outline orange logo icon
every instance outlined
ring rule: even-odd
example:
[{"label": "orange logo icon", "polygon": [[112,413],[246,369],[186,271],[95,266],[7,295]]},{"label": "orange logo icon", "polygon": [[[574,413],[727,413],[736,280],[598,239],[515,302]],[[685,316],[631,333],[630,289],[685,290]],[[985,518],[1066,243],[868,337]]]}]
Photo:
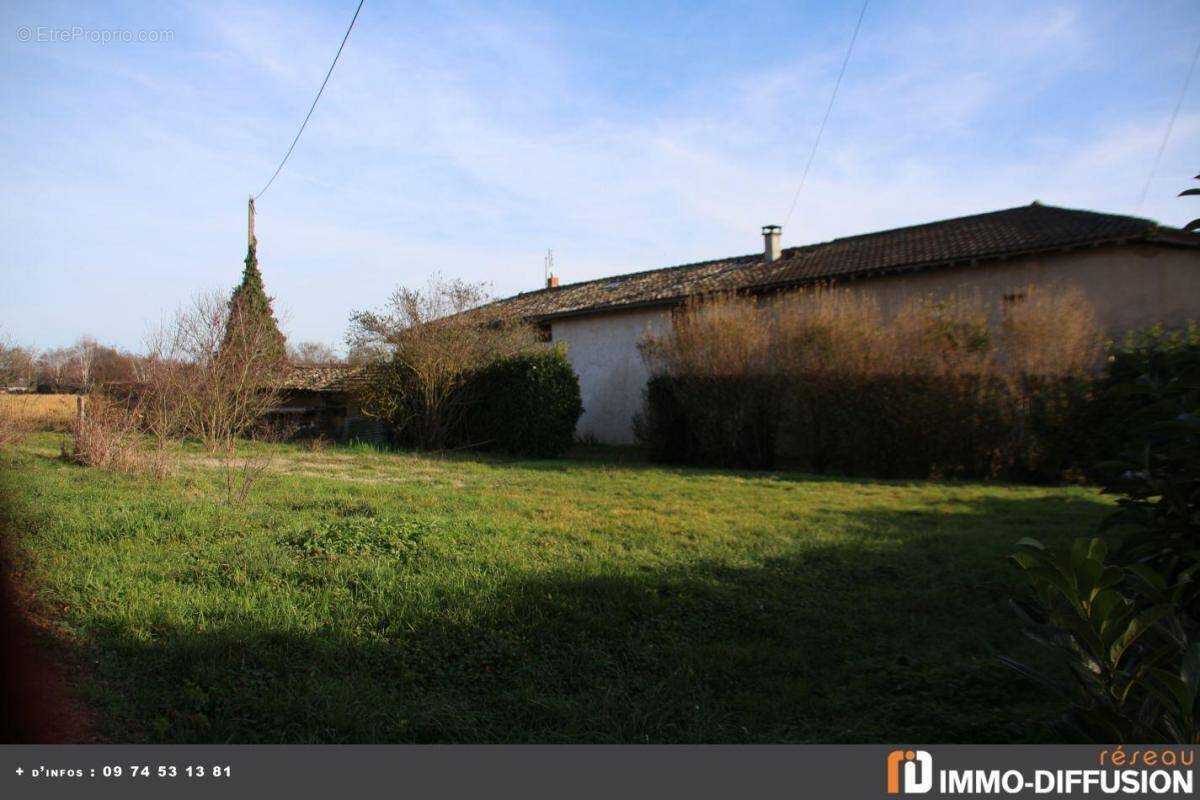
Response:
[{"label": "orange logo icon", "polygon": [[887,794],[921,794],[931,790],[933,782],[932,757],[926,750],[896,750],[888,754],[887,761]]}]

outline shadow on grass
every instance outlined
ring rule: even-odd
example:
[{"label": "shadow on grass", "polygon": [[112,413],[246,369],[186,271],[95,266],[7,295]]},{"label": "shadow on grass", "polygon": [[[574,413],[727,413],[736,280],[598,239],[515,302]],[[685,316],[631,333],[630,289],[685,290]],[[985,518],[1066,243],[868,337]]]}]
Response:
[{"label": "shadow on grass", "polygon": [[[861,538],[843,544],[816,546],[749,566],[703,561],[684,568],[601,574],[529,574],[487,585],[449,589],[435,602],[398,596],[357,605],[340,626],[282,629],[210,613],[204,633],[166,619],[140,632],[100,622],[87,632],[98,667],[87,697],[100,711],[103,734],[113,740],[240,742],[838,742],[1009,742],[1053,739],[1046,722],[1059,712],[1043,692],[996,662],[1000,653],[1030,657],[1006,600],[1017,581],[1003,559],[1019,535],[1072,536],[1067,516],[1040,501],[988,500],[959,514],[940,516],[930,532],[896,532],[896,514],[865,515]],[[979,527],[979,515],[1047,521],[1041,529]],[[335,579],[300,563],[287,579],[295,584]]]}]

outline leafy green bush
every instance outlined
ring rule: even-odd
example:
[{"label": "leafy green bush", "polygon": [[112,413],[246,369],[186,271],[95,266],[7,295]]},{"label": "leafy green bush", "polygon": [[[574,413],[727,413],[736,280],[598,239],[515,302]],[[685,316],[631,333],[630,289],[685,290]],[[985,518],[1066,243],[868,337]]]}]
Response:
[{"label": "leafy green bush", "polygon": [[388,424],[390,436],[375,428],[374,422],[352,432],[352,438],[375,442],[390,440],[399,446],[438,450],[446,447],[495,449],[516,455],[540,457],[558,457],[573,444],[575,426],[583,410],[578,379],[561,347],[547,348],[539,346],[534,351],[496,357],[480,366],[462,369],[456,381],[437,402],[437,414],[430,415],[425,383],[409,369],[395,363],[372,366],[357,397],[371,416]]},{"label": "leafy green bush", "polygon": [[1200,346],[1190,344],[1147,361],[1143,374],[1111,387],[1109,392],[1134,405],[1125,424],[1135,438],[1118,459],[1100,464],[1095,471],[1105,479],[1105,492],[1122,495],[1119,511],[1106,521],[1106,527],[1130,527],[1121,555],[1127,559],[1152,564],[1173,581],[1200,552],[1200,357]]},{"label": "leafy green bush", "polygon": [[1195,383],[1195,376],[1200,374],[1200,325],[1193,321],[1181,327],[1171,329],[1161,325],[1129,332],[1118,343],[1110,343],[1107,367],[1097,387],[1088,425],[1094,435],[1096,460],[1116,458],[1126,453],[1139,436],[1140,429],[1155,419],[1162,420],[1176,416],[1169,404],[1162,404],[1156,393],[1189,382]]},{"label": "leafy green bush", "polygon": [[1102,540],[1079,538],[1067,555],[1054,554],[1032,538],[1021,541],[1013,558],[1024,571],[1032,587],[1033,598],[1013,601],[1027,622],[1027,634],[1060,656],[1072,679],[1064,682],[1006,657],[1003,661],[1064,696],[1072,709],[1064,718],[1065,728],[1079,738],[1101,742],[1200,743],[1197,715],[1200,695],[1200,643],[1193,611],[1200,591],[1194,576],[1200,566],[1194,559],[1179,581],[1171,584],[1157,571],[1143,564],[1123,566],[1108,561],[1108,547]]},{"label": "leafy green bush", "polygon": [[535,352],[541,348],[536,330],[526,320],[510,312],[503,304],[490,303],[486,285],[444,279],[435,274],[423,290],[399,286],[383,309],[353,312],[348,341],[372,366],[354,386],[359,404],[365,414],[385,420],[395,429],[397,443],[436,451],[454,445],[467,413],[467,388],[476,373],[498,358],[521,353]]},{"label": "leafy green bush", "polygon": [[[1027,619],[1032,637],[1053,649],[1074,677],[1073,709],[1067,720],[1077,734],[1096,741],[1200,743],[1200,582],[1200,363],[1195,356],[1195,341],[1156,331],[1113,362],[1105,392],[1108,409],[1125,408],[1122,431],[1130,439],[1120,458],[1097,466],[1096,473],[1106,476],[1105,492],[1120,495],[1119,509],[1104,522],[1104,529],[1126,531],[1117,559],[1108,560],[1108,547],[1100,540],[1077,540],[1068,557],[1047,552],[1036,540],[1022,540],[1014,557],[1032,582],[1034,601],[1014,600]],[[1036,673],[1010,661],[1028,674]]]},{"label": "leafy green bush", "polygon": [[1200,324],[1190,321],[1182,326],[1173,328],[1158,324],[1148,328],[1128,332],[1120,342],[1110,345],[1109,365],[1107,371],[1109,384],[1118,385],[1135,382],[1144,375],[1173,375],[1196,370],[1200,365]]},{"label": "leafy green bush", "polygon": [[1096,431],[1090,418],[1095,394],[1095,379],[1092,374],[1063,376],[1022,376],[1020,390],[1024,405],[1020,419],[1024,426],[1024,436],[1015,455],[1017,462],[1013,477],[1041,481],[1050,481],[1062,478],[1082,479],[1095,458]]},{"label": "leafy green bush", "polygon": [[469,389],[471,400],[466,419],[463,444],[492,447],[514,455],[541,457],[558,457],[573,444],[575,427],[583,410],[578,379],[562,348],[554,347],[534,353],[515,355],[497,359],[473,375]]}]

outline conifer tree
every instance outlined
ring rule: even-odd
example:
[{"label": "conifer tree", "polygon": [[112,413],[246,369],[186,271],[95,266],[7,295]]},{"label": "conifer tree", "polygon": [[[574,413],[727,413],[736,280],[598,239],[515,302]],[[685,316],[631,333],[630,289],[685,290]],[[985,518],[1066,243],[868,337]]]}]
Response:
[{"label": "conifer tree", "polygon": [[229,315],[221,350],[227,350],[236,345],[240,347],[251,342],[255,352],[249,355],[259,364],[278,365],[286,361],[286,350],[285,339],[279,328],[271,306],[271,298],[266,295],[263,279],[259,269],[256,254],[256,243],[251,243],[248,249],[242,281],[235,289],[229,301]]}]

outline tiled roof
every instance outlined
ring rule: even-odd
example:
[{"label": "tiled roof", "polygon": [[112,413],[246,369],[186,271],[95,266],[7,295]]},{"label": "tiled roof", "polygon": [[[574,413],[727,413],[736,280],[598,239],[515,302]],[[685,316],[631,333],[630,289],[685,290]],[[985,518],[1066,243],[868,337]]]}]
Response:
[{"label": "tiled roof", "polygon": [[347,391],[361,375],[363,367],[339,364],[329,364],[325,365],[291,365],[274,387],[281,390],[331,392]]},{"label": "tiled roof", "polygon": [[864,277],[888,272],[937,267],[1082,246],[1131,241],[1160,241],[1200,247],[1200,236],[1165,227],[1146,219],[1034,204],[1027,206],[833,240],[818,244],[785,249],[779,261],[765,262],[760,253],[604,278],[519,294],[497,302],[507,310],[532,319],[587,313],[612,308],[671,303],[692,295],[721,291],[767,289]]}]

